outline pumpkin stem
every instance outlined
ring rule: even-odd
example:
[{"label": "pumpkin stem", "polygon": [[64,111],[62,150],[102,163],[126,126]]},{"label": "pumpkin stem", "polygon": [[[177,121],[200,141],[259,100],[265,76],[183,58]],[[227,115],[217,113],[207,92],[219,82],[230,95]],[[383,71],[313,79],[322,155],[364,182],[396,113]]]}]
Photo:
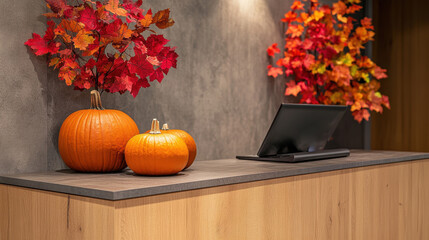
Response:
[{"label": "pumpkin stem", "polygon": [[151,129],[149,133],[152,134],[160,134],[159,122],[156,118],[152,120]]},{"label": "pumpkin stem", "polygon": [[102,106],[100,93],[96,90],[92,90],[91,93],[91,109],[101,110],[105,110],[104,109]]},{"label": "pumpkin stem", "polygon": [[169,130],[169,127],[167,123],[164,123],[162,127],[162,130]]}]

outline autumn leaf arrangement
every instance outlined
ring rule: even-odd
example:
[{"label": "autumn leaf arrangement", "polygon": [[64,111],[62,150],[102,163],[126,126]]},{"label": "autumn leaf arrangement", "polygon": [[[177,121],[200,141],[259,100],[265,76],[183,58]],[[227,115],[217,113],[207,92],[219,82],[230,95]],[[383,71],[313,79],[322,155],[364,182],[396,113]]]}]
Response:
[{"label": "autumn leaf arrangement", "polygon": [[[383,107],[390,109],[389,98],[379,92],[380,80],[387,77],[386,70],[378,66],[368,57],[362,54],[365,44],[373,40],[375,34],[371,19],[366,17],[360,20],[360,24],[351,15],[361,10],[360,0],[341,0],[330,6],[321,4],[316,0],[295,0],[292,5],[290,11],[286,13],[281,21],[286,24],[284,53],[276,62],[276,66],[268,65],[268,76],[277,77],[282,74],[293,77],[286,84],[285,96],[297,96],[301,103],[316,104],[326,104],[331,105],[335,104],[351,106],[352,115],[356,121],[369,120],[370,111],[383,112]],[[280,51],[276,42],[267,49],[268,56],[273,57]]]},{"label": "autumn leaf arrangement", "polygon": [[150,82],[155,81],[161,82],[171,67],[176,68],[177,54],[174,47],[165,46],[169,41],[160,34],[157,34],[153,28],[165,29],[173,25],[174,21],[170,17],[170,9],[165,9],[152,14],[151,8],[146,12],[140,8],[143,1],[123,0],[96,1],[86,0],[73,0],[71,5],[65,0],[45,0],[51,11],[43,15],[48,18],[46,31],[43,37],[34,32],[32,38],[25,42],[34,52],[38,56],[48,56],[49,66],[59,70],[58,77],[68,85],[73,85],[75,89],[81,90],[93,88],[102,92],[118,93],[130,92],[135,98],[141,88],[146,88],[150,86]]}]

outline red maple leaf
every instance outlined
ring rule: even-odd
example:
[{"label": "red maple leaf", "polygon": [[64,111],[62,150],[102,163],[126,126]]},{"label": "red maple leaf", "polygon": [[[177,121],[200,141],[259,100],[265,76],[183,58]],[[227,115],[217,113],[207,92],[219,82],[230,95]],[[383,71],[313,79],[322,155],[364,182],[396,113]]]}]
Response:
[{"label": "red maple leaf", "polygon": [[161,52],[164,47],[164,45],[168,43],[169,40],[166,39],[162,36],[164,35],[156,35],[152,34],[146,39],[148,40],[143,40],[143,44],[146,46],[147,50],[147,54],[151,56],[156,56]]},{"label": "red maple leaf", "polygon": [[164,77],[164,76],[163,72],[161,68],[157,68],[150,76],[150,81],[152,81],[156,80],[160,83],[161,83]]},{"label": "red maple leaf", "polygon": [[68,6],[66,2],[66,0],[46,0],[51,10],[55,13],[60,13],[71,8],[71,6]]},{"label": "red maple leaf", "polygon": [[29,46],[35,53],[38,57],[39,56],[49,53],[51,54],[55,54],[58,52],[60,43],[57,43],[53,42],[49,43],[42,38],[38,34],[34,33],[33,34],[33,38],[25,42],[25,45]]},{"label": "red maple leaf", "polygon": [[49,42],[50,41],[54,40],[55,36],[54,30],[55,26],[55,23],[52,21],[47,21],[48,28],[47,29],[43,38],[44,40]]},{"label": "red maple leaf", "polygon": [[89,30],[93,30],[97,29],[98,24],[97,22],[97,18],[95,12],[91,7],[87,6],[86,6],[84,10],[80,12],[80,17],[79,15],[78,21],[84,24],[85,25],[85,29]]},{"label": "red maple leaf", "polygon": [[[116,92],[123,93],[128,91],[135,97],[138,93],[140,88],[150,87],[149,80],[161,82],[171,67],[176,68],[178,55],[173,47],[165,46],[169,41],[149,28],[154,25],[162,29],[171,26],[174,22],[170,17],[170,9],[162,10],[153,15],[151,9],[144,15],[144,10],[140,8],[143,0],[106,0],[102,1],[90,0],[77,1],[59,0],[45,0],[52,12],[43,15],[48,18],[46,31],[44,35],[33,34],[32,38],[24,43],[31,48],[37,56],[47,55],[49,66],[57,69],[59,78],[65,81],[67,85],[73,85],[75,89],[82,90],[93,87],[110,92]],[[147,30],[155,34],[141,34]],[[134,45],[133,49],[127,48]]]},{"label": "red maple leaf", "polygon": [[130,73],[137,74],[139,75],[141,79],[143,79],[151,75],[154,70],[153,65],[146,60],[146,56],[136,51],[136,55],[129,60],[129,64],[127,65],[130,72]]},{"label": "red maple leaf", "polygon": [[133,97],[136,97],[141,87],[146,88],[150,86],[150,85],[147,79],[145,77],[144,79],[140,79],[133,85],[131,93]]},{"label": "red maple leaf", "polygon": [[267,53],[270,56],[274,56],[275,54],[280,52],[280,49],[276,46],[279,44],[276,43],[272,44],[269,48],[268,46]]},{"label": "red maple leaf", "polygon": [[128,11],[126,20],[127,20],[128,23],[135,22],[144,18],[143,11],[140,7],[142,4],[142,0],[138,0],[138,1],[134,3],[132,0],[124,0],[123,7]]},{"label": "red maple leaf", "polygon": [[134,74],[128,74],[124,73],[124,74],[115,77],[115,79],[114,83],[110,86],[109,91],[109,92],[113,93],[118,92],[132,91],[133,85],[134,85],[138,82],[139,78]]},{"label": "red maple leaf", "polygon": [[172,49],[168,47],[165,47],[160,53],[158,56],[158,58],[161,62],[161,66],[160,64],[161,69],[165,70],[166,69],[170,69],[171,67],[176,68],[178,54]]}]

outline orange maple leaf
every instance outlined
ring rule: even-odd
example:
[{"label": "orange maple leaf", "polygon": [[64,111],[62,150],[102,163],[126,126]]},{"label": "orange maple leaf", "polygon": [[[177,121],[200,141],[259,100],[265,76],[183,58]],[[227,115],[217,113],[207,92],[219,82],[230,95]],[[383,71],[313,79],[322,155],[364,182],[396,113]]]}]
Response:
[{"label": "orange maple leaf", "polygon": [[347,8],[346,4],[344,2],[340,1],[338,2],[333,4],[333,9],[332,13],[333,15],[338,14],[342,15],[346,14]]},{"label": "orange maple leaf", "polygon": [[370,18],[364,17],[365,18],[361,19],[361,25],[365,28],[370,29],[374,29],[374,27],[372,25],[372,20]]},{"label": "orange maple leaf", "polygon": [[124,25],[121,25],[120,30],[119,28],[118,35],[119,35],[117,40],[122,41],[123,39],[130,38],[133,32],[133,31],[128,28],[126,24],[122,24]]},{"label": "orange maple leaf", "polygon": [[302,90],[300,86],[296,84],[294,80],[292,80],[286,83],[287,87],[286,88],[285,95],[290,95],[297,96],[301,91]]},{"label": "orange maple leaf", "polygon": [[297,37],[301,36],[304,30],[304,27],[301,25],[291,25],[293,24],[289,25],[288,30],[287,28],[286,34],[291,34],[292,37]]},{"label": "orange maple leaf", "polygon": [[353,115],[355,120],[357,120],[360,124],[364,118],[366,120],[368,121],[370,116],[370,114],[368,110],[366,109],[362,109],[357,111],[352,112],[352,116]]},{"label": "orange maple leaf", "polygon": [[362,6],[355,4],[353,4],[349,7],[348,7],[347,11],[346,9],[347,14],[352,14],[360,10],[361,8],[362,10]]},{"label": "orange maple leaf", "polygon": [[267,68],[269,69],[268,72],[268,76],[271,76],[275,78],[279,75],[282,75],[283,74],[283,70],[281,68],[273,67],[270,65],[269,64]]},{"label": "orange maple leaf", "polygon": [[56,36],[60,36],[63,40],[64,42],[69,43],[70,43],[72,39],[70,35],[64,30],[62,26],[59,25],[54,31],[54,32]]},{"label": "orange maple leaf", "polygon": [[291,7],[292,10],[304,10],[304,5],[301,1],[297,0],[295,0]]},{"label": "orange maple leaf", "polygon": [[280,20],[283,22],[290,22],[296,20],[297,16],[297,13],[293,12],[294,11],[290,11],[288,12],[283,16],[285,17]]},{"label": "orange maple leaf", "polygon": [[144,17],[144,18],[139,21],[142,26],[145,27],[149,27],[153,22],[152,13],[150,9],[145,16]]},{"label": "orange maple leaf", "polygon": [[60,63],[60,58],[56,57],[54,58],[52,58],[49,63],[49,67],[55,66],[54,67],[55,70],[57,68],[59,63]]},{"label": "orange maple leaf", "polygon": [[309,14],[305,12],[301,12],[300,15],[296,20],[296,21],[300,23],[305,22],[308,18]]},{"label": "orange maple leaf", "polygon": [[83,24],[81,23],[76,22],[78,21],[67,19],[63,19],[59,25],[59,27],[67,31],[74,32],[72,33],[77,33],[84,28]]},{"label": "orange maple leaf", "polygon": [[88,45],[93,43],[95,39],[91,36],[89,34],[92,33],[84,30],[81,30],[73,39],[73,40],[75,48],[79,49],[83,51],[88,47]]},{"label": "orange maple leaf", "polygon": [[153,17],[153,22],[158,28],[163,29],[167,28],[173,25],[176,22],[169,17],[170,11],[169,9],[163,9],[165,10],[158,11]]},{"label": "orange maple leaf", "polygon": [[109,0],[108,4],[106,6],[105,4],[105,9],[117,15],[122,16],[127,16],[127,11],[119,6],[119,0]]},{"label": "orange maple leaf", "polygon": [[71,68],[66,67],[62,67],[60,70],[59,75],[58,75],[60,79],[65,80],[66,83],[69,87],[72,84],[74,79],[76,78],[77,74],[75,71],[70,69]]}]

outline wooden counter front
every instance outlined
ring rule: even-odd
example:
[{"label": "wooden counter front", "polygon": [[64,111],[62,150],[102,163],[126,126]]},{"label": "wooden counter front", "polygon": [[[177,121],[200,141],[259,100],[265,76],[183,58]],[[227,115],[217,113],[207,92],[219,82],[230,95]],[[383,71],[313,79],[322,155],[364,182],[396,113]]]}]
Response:
[{"label": "wooden counter front", "polygon": [[419,160],[317,173],[193,190],[150,196],[114,201],[78,196],[0,184],[0,239],[16,240],[21,239],[104,239],[152,239],[197,240],[242,239],[330,239],[363,239],[391,240],[400,239],[424,240],[429,239],[429,159]]}]

